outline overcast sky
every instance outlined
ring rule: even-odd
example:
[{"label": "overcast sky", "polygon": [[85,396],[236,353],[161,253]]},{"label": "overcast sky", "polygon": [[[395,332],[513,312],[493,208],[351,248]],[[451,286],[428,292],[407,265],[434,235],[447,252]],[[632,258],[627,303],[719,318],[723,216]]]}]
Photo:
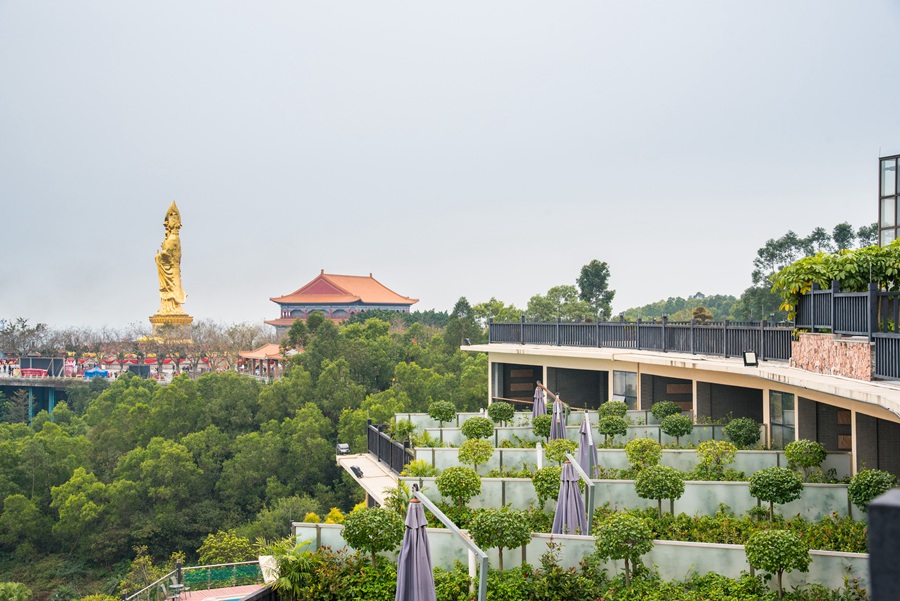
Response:
[{"label": "overcast sky", "polygon": [[531,296],[558,284],[574,284],[582,265],[596,258],[610,264],[615,312],[671,296],[701,292],[739,295],[749,284],[754,252],[770,238],[848,221],[856,227],[876,221],[877,158],[900,151],[900,2],[880,1],[437,2],[21,1],[0,0],[0,318],[22,317],[56,326],[145,324],[160,304],[154,255],[162,241],[164,212],[174,199],[182,212],[182,273],[189,314],[228,323],[275,319],[279,308],[267,299],[293,291],[320,273],[369,274],[400,294],[422,299],[413,309],[449,310],[460,295],[475,303],[495,297],[523,308]]}]

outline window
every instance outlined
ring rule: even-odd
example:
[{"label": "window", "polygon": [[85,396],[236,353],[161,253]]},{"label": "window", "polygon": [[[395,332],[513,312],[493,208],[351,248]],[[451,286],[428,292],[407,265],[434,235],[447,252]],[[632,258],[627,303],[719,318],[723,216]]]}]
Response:
[{"label": "window", "polygon": [[879,244],[883,246],[888,244],[897,237],[897,229],[900,224],[900,183],[897,178],[900,174],[900,155],[880,158],[879,181]]},{"label": "window", "polygon": [[772,442],[771,447],[774,449],[783,449],[785,445],[795,439],[795,399],[793,394],[774,391],[770,391],[770,417],[772,437]]},{"label": "window", "polygon": [[637,408],[637,372],[613,371],[613,397],[624,397],[622,400],[627,404],[629,409],[633,410]]}]

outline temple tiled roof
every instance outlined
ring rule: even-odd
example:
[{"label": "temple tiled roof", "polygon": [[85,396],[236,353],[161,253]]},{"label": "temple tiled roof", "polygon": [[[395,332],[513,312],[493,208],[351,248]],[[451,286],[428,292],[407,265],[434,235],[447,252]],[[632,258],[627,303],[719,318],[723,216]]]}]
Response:
[{"label": "temple tiled roof", "polygon": [[419,300],[402,296],[391,290],[373,278],[371,274],[367,276],[358,276],[327,274],[323,270],[317,277],[299,289],[287,295],[269,299],[279,304],[351,304],[355,303],[376,304],[411,305]]}]

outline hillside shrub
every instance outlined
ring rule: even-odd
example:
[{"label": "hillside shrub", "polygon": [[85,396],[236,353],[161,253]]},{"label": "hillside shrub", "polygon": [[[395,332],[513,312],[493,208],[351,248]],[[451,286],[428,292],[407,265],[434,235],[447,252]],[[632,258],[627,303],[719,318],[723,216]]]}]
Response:
[{"label": "hillside shrub", "polygon": [[777,584],[778,598],[782,599],[783,592],[782,581],[782,576],[785,571],[789,572],[796,569],[802,572],[807,572],[811,559],[808,546],[794,533],[783,530],[769,530],[755,533],[747,542],[745,546],[745,551],[748,563],[754,568],[763,570],[777,575]]},{"label": "hillside shrub", "polygon": [[611,416],[624,418],[627,414],[628,408],[626,403],[621,401],[608,401],[601,404],[598,410],[599,417],[607,417]]},{"label": "hillside shrub", "polygon": [[780,467],[772,467],[755,472],[749,479],[750,486],[749,491],[753,497],[770,504],[769,515],[769,521],[772,522],[774,518],[774,503],[783,504],[795,500],[802,494],[803,484],[799,474],[788,468]]},{"label": "hillside shrub", "polygon": [[488,463],[494,452],[494,446],[487,440],[476,438],[466,440],[459,448],[458,453],[458,459],[460,463],[467,464],[472,464],[477,473],[477,465]]},{"label": "hillside shrub", "polygon": [[456,407],[451,401],[434,401],[428,405],[428,413],[431,418],[439,421],[440,427],[443,427],[443,423],[455,420],[456,416]]},{"label": "hillside shrub", "polygon": [[651,550],[653,546],[652,532],[649,525],[644,519],[628,513],[613,513],[606,517],[595,529],[595,544],[598,556],[603,559],[624,560],[625,568],[626,585],[630,586],[635,564],[640,561],[640,557]]},{"label": "hillside shrub", "polygon": [[789,463],[789,467],[802,469],[804,482],[809,480],[809,470],[812,468],[819,468],[827,456],[827,452],[824,446],[818,442],[804,439],[790,442],[784,447],[785,455]]},{"label": "hillside shrub", "polygon": [[699,463],[696,468],[696,472],[702,479],[707,480],[721,481],[726,479],[726,474],[727,466],[734,462],[737,450],[734,444],[726,441],[704,441],[698,445],[697,452]]},{"label": "hillside shrub", "polygon": [[859,471],[851,480],[848,489],[848,494],[850,501],[862,511],[867,512],[868,505],[872,500],[898,485],[898,479],[892,474],[885,471],[873,469]]},{"label": "hillside shrub", "polygon": [[623,436],[627,434],[628,425],[623,417],[614,416],[599,417],[598,428],[599,433],[604,435],[604,446],[609,446],[616,436]]},{"label": "hillside shrub", "polygon": [[443,470],[435,482],[440,494],[451,499],[455,505],[460,506],[464,505],[473,497],[481,493],[481,478],[472,468],[461,466],[454,466]]},{"label": "hillside shrub", "polygon": [[512,405],[508,403],[499,401],[490,404],[488,408],[488,416],[496,423],[500,423],[504,426],[513,419],[515,415],[515,411]]},{"label": "hillside shrub", "polygon": [[680,414],[670,415],[664,418],[660,424],[660,429],[667,435],[676,438],[676,446],[680,446],[680,437],[688,435],[692,432],[693,426],[690,416]]},{"label": "hillside shrub", "polygon": [[535,471],[531,477],[534,488],[538,497],[538,507],[542,509],[548,499],[557,499],[560,486],[560,481],[562,468],[559,466],[546,466]]},{"label": "hillside shrub", "polygon": [[576,442],[566,439],[555,439],[546,444],[545,450],[545,454],[548,460],[555,461],[560,465],[566,460],[566,453],[574,453],[578,446]]},{"label": "hillside shrub", "polygon": [[724,432],[728,439],[736,445],[740,449],[746,449],[754,446],[760,441],[760,426],[756,421],[751,418],[737,418],[730,421],[724,428]]},{"label": "hillside shrub", "polygon": [[532,431],[535,436],[542,437],[546,440],[549,439],[552,421],[552,416],[548,414],[545,414],[534,417],[532,421]]},{"label": "hillside shrub", "polygon": [[662,446],[656,441],[649,438],[638,438],[628,442],[625,446],[625,453],[631,467],[632,471],[636,474],[643,470],[652,466],[658,465],[662,457]]},{"label": "hillside shrub", "polygon": [[468,439],[486,439],[491,437],[494,433],[494,427],[493,423],[489,418],[481,417],[473,417],[466,420],[461,427],[462,434]]},{"label": "hillside shrub", "polygon": [[358,551],[370,553],[373,568],[376,568],[376,553],[381,552],[393,551],[401,544],[405,529],[404,520],[397,511],[384,507],[368,507],[352,511],[344,517],[342,535],[347,544]]},{"label": "hillside shrub", "polygon": [[483,549],[498,548],[499,568],[503,572],[503,548],[510,549],[523,546],[531,541],[531,533],[528,520],[522,511],[514,510],[507,506],[500,508],[487,508],[479,511],[471,521],[468,528],[469,533],[477,545]]},{"label": "hillside shrub", "polygon": [[680,471],[667,466],[655,465],[642,470],[635,479],[635,490],[639,497],[646,499],[654,499],[658,501],[658,517],[662,517],[661,501],[665,498],[673,501],[680,498],[685,490],[684,478]]},{"label": "hillside shrub", "polygon": [[665,400],[653,404],[651,408],[651,413],[658,422],[660,422],[666,417],[670,415],[676,415],[681,413],[681,408],[676,402]]}]

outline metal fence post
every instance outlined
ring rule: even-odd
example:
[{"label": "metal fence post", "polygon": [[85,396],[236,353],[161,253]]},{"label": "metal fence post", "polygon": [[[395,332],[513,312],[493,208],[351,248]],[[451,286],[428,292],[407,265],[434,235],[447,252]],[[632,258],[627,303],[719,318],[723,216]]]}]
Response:
[{"label": "metal fence post", "polygon": [[765,349],[765,329],[766,323],[764,319],[760,319],[760,328],[759,359],[765,361],[766,360]]},{"label": "metal fence post", "polygon": [[560,347],[560,329],[561,317],[557,316],[556,321],[556,333],[555,331],[556,339],[556,345]]},{"label": "metal fence post", "polygon": [[662,314],[662,351],[667,353],[667,339],[666,328],[668,319],[667,314]]},{"label": "metal fence post", "polygon": [[696,319],[692,318],[690,322],[690,353],[695,355],[694,343],[695,331],[694,331]]},{"label": "metal fence post", "polygon": [[871,343],[874,337],[873,334],[877,330],[878,326],[877,322],[878,318],[878,308],[877,304],[878,298],[878,287],[876,283],[870,282],[868,286],[867,302],[868,306],[868,320],[867,329],[869,342]]},{"label": "metal fence post", "polygon": [[816,291],[820,289],[819,285],[817,283],[813,283],[810,293],[811,315],[811,332],[815,334],[816,326],[816,310],[817,306],[816,297]]},{"label": "metal fence post", "polygon": [[641,330],[642,318],[637,318],[635,339],[636,345],[636,349],[640,350],[641,348],[640,334]]},{"label": "metal fence post", "polygon": [[723,353],[725,358],[729,358],[728,347],[728,327],[729,319],[724,320],[723,335]]},{"label": "metal fence post", "polygon": [[526,315],[523,312],[520,317],[520,344],[525,345],[525,339],[524,332]]}]

